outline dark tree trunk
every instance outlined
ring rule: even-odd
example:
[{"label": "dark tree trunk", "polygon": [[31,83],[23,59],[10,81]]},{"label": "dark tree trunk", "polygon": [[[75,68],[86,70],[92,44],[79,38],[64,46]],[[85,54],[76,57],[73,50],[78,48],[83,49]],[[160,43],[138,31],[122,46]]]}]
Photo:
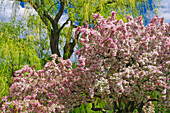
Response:
[{"label": "dark tree trunk", "polygon": [[65,44],[64,48],[64,52],[63,59],[69,59],[73,53],[74,52],[74,48],[75,44],[71,43],[67,44]]},{"label": "dark tree trunk", "polygon": [[[50,46],[52,54],[57,54],[60,58],[61,56],[59,49],[59,35],[60,37],[59,31],[58,33],[56,29],[55,31],[53,30],[49,31],[51,32],[50,35]],[[74,51],[74,48],[76,44],[76,40],[78,39],[75,40],[74,38],[73,42],[70,42],[71,37],[70,35],[69,40],[67,40],[65,45],[64,48],[63,59],[65,60],[70,58]]]},{"label": "dark tree trunk", "polygon": [[50,46],[52,54],[57,54],[60,58],[61,56],[59,50],[58,44],[59,40],[59,33],[56,32],[58,31],[51,30],[50,39]]}]

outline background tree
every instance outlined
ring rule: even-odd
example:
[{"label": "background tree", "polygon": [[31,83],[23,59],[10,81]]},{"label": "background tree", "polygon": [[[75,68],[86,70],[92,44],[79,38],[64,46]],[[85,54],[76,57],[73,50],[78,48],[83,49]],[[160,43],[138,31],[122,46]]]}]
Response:
[{"label": "background tree", "polygon": [[[30,21],[33,19],[39,20],[34,17],[36,16],[30,16],[29,21],[28,22],[24,24],[20,24],[23,23],[20,21],[16,22],[14,18],[9,22],[8,23],[0,22],[0,45],[1,43],[0,50],[0,96],[0,100],[2,96],[8,95],[9,88],[11,85],[11,80],[13,80],[12,77],[14,77],[14,72],[19,69],[22,68],[23,68],[24,65],[29,64],[30,66],[34,66],[36,70],[42,68],[45,62],[41,60],[42,58],[40,57],[46,57],[46,54],[49,54],[47,53],[41,53],[40,50],[45,50],[42,48],[45,48],[49,50],[48,47],[49,44],[46,42],[50,42],[45,38],[46,39],[37,38],[37,36],[39,36],[41,32],[39,30],[39,23],[36,22],[38,25],[38,29],[36,29],[36,24],[32,22],[35,22],[36,21]],[[29,26],[29,30],[27,29]],[[30,26],[31,24],[31,28]]]},{"label": "background tree", "polygon": [[[49,33],[50,41],[50,46],[52,54],[56,53],[57,55],[61,57],[62,56],[59,50],[59,46],[60,34],[63,29],[66,28],[66,23],[67,25],[69,21],[70,22],[70,26],[69,26],[64,34],[65,38],[66,41],[64,46],[63,47],[63,58],[65,59],[70,58],[70,57],[74,51],[74,48],[77,43],[78,36],[76,39],[72,34],[73,30],[76,26],[76,23],[80,24],[78,25],[83,25],[83,23],[87,22],[92,24],[93,22],[91,15],[98,12],[105,17],[106,17],[112,12],[110,11],[116,10],[118,13],[117,19],[123,18],[128,14],[132,14],[130,15],[136,16],[140,15],[141,10],[140,5],[142,4],[149,3],[144,0],[125,0],[127,1],[121,0],[56,0],[58,1],[50,0],[40,0],[42,1],[36,0],[18,0],[16,1],[26,2],[30,3],[30,4],[36,11],[40,17],[43,22],[46,26]],[[65,10],[68,14],[68,18],[64,24],[60,26],[59,21],[64,13]]]}]

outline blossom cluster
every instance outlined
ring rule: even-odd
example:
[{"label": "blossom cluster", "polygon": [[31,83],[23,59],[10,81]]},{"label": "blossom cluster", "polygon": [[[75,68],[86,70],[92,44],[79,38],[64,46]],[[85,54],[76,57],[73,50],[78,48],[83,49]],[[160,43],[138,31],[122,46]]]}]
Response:
[{"label": "blossom cluster", "polygon": [[108,98],[112,97],[111,103],[120,99],[124,98],[123,102],[128,106],[128,102],[135,101],[136,106],[135,107],[136,109],[140,107],[141,103],[147,104],[148,101],[155,100],[153,99],[147,99],[147,97],[156,91],[161,93],[162,98],[157,99],[158,103],[168,105],[168,98],[165,97],[169,96],[167,92],[169,88],[167,84],[169,80],[170,66],[170,35],[169,37],[170,29],[170,25],[164,22],[164,18],[160,18],[156,16],[151,19],[150,24],[144,27],[141,15],[134,20],[132,16],[127,16],[127,23],[125,23],[121,20],[115,20],[115,16],[116,12],[112,12],[112,16],[107,18],[103,18],[100,14],[94,14],[93,16],[97,23],[94,29],[89,29],[88,24],[84,27],[78,27],[76,31],[76,35],[81,31],[82,38],[79,39],[83,46],[81,49],[76,52],[79,56],[79,63],[82,69],[89,69],[90,73],[85,76],[91,76],[91,79],[94,80],[93,85],[90,89],[94,89],[92,95],[99,95],[107,101]]},{"label": "blossom cluster", "polygon": [[[13,111],[20,112],[58,112],[62,110],[63,108],[67,109],[67,110],[71,108],[72,104],[74,104],[74,100],[72,99],[72,95],[70,90],[72,90],[68,88],[72,88],[72,83],[74,80],[74,76],[72,68],[72,62],[68,59],[69,60],[64,60],[61,58],[57,58],[57,55],[53,55],[52,54],[53,60],[47,63],[42,70],[35,71],[34,68],[31,67],[27,65],[23,68],[20,70],[15,72],[15,75],[14,82],[10,88],[9,90],[10,94],[10,95],[2,98],[1,105],[2,105],[1,110],[5,113],[6,111],[9,112],[15,112]],[[56,65],[56,57],[58,62]]]},{"label": "blossom cluster", "polygon": [[[138,17],[134,20],[131,16],[127,16],[127,23],[125,23],[121,20],[115,20],[115,16],[116,12],[112,12],[112,17],[104,18],[98,14],[93,15],[96,25],[94,29],[89,29],[88,24],[83,27],[78,26],[74,34],[76,35],[80,33],[82,37],[78,39],[82,43],[83,47],[79,49],[76,53],[79,57],[78,63],[76,68],[72,70],[72,63],[69,59],[65,60],[52,54],[53,60],[47,63],[42,70],[35,71],[34,68],[27,65],[20,70],[15,72],[14,82],[10,88],[10,95],[3,98],[0,104],[2,112],[37,112],[60,112],[64,111],[67,112],[77,106],[84,104],[95,102],[97,96],[111,105],[113,104],[113,109],[116,109],[122,112],[126,112],[130,110],[138,109],[140,111],[142,106],[146,108],[148,101],[152,105],[152,101],[158,101],[159,105],[168,105],[168,92],[169,88],[167,84],[169,80],[170,66],[170,25],[164,22],[164,19],[156,16],[151,19],[150,24],[145,27],[142,22],[142,17]],[[158,98],[147,98],[156,91],[162,97]],[[122,102],[124,103],[124,107],[121,106]]]}]

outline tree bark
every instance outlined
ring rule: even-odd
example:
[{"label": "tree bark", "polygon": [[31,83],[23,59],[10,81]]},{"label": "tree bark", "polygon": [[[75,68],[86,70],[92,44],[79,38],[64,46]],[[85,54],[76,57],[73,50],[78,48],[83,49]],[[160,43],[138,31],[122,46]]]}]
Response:
[{"label": "tree bark", "polygon": [[75,40],[76,40],[75,38],[74,40],[71,44],[70,40],[68,44],[67,41],[64,47],[64,52],[63,59],[69,59],[73,53],[74,52],[74,48],[76,44]]},{"label": "tree bark", "polygon": [[59,58],[60,57],[61,57],[59,50],[58,44],[59,40],[59,33],[56,32],[58,31],[51,30],[50,37],[50,46],[52,54],[57,54]]}]

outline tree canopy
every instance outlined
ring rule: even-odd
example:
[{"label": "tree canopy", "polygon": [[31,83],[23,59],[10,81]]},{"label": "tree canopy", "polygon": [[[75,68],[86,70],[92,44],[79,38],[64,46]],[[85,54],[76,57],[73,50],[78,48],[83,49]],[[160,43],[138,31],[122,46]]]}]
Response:
[{"label": "tree canopy", "polygon": [[[72,33],[73,29],[77,27],[76,25],[82,25],[86,22],[93,24],[94,22],[91,15],[94,13],[100,13],[102,16],[107,17],[111,12],[112,11],[116,10],[118,13],[118,17],[117,15],[116,19],[121,19],[122,17],[125,22],[125,16],[128,15],[139,16],[141,12],[141,8],[140,5],[142,4],[146,4],[144,5],[148,6],[148,1],[142,0],[125,0],[127,1],[121,0],[40,0],[42,1],[36,0],[18,0],[16,1],[24,2],[28,2],[36,11],[40,17],[43,22],[46,26],[49,33],[50,41],[50,46],[52,54],[56,53],[59,57],[63,56],[64,59],[70,58],[70,57],[74,51],[74,48],[77,43],[78,37],[76,39]],[[61,34],[62,29],[69,29],[64,31],[63,35],[66,40],[65,44],[62,48],[64,52],[61,56],[61,54],[59,50],[59,42]],[[65,12],[67,12],[68,18],[63,25],[59,25],[59,21],[61,17]],[[66,27],[66,23],[67,24],[70,23],[70,27]]]}]

